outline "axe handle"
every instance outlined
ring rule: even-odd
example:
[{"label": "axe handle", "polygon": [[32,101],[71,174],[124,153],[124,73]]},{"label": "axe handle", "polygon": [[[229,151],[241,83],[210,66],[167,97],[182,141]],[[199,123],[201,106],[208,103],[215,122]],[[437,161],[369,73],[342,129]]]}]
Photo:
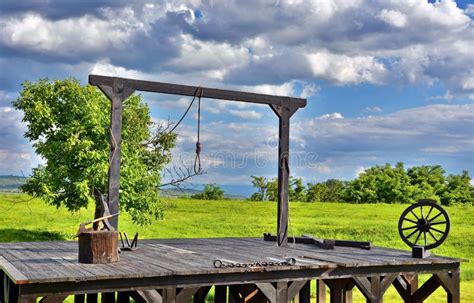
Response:
[{"label": "axe handle", "polygon": [[86,222],[85,225],[87,225],[102,221],[106,219],[108,219],[119,215],[119,213],[115,213],[117,214],[113,214],[105,216],[95,219],[91,221]]}]

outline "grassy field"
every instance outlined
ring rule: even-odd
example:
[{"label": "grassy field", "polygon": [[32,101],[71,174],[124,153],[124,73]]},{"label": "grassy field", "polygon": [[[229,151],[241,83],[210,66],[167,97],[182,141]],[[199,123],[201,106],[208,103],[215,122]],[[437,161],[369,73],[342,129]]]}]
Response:
[{"label": "grassy field", "polygon": [[[166,206],[165,219],[146,227],[135,226],[126,215],[121,216],[120,229],[130,233],[139,232],[141,238],[167,238],[245,236],[261,237],[264,232],[276,232],[276,204],[272,202],[220,201],[203,201],[176,199],[165,200]],[[292,202],[290,206],[290,234],[299,235],[306,233],[328,238],[369,240],[378,246],[385,246],[406,249],[397,232],[397,222],[400,214],[407,205],[369,204],[360,205],[336,203],[302,203]],[[92,217],[92,209],[71,214],[65,210],[47,206],[40,200],[17,194],[0,194],[0,242],[11,241],[34,241],[72,239],[80,222],[88,220]],[[432,253],[474,260],[474,207],[447,207],[452,221],[452,230],[446,242]],[[462,302],[474,302],[474,263],[467,262],[462,264],[462,282],[461,286]],[[402,302],[391,288],[386,295],[386,302]],[[438,290],[437,296],[424,302],[446,302],[443,290]],[[355,302],[364,302],[360,294],[355,293]]]}]

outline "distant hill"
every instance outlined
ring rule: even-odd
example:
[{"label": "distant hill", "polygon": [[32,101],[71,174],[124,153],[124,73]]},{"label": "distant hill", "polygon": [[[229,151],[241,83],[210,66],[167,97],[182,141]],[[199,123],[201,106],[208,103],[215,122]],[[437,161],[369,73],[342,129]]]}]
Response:
[{"label": "distant hill", "polygon": [[[25,177],[10,175],[0,175],[0,192],[20,192],[19,187],[25,183],[26,179]],[[184,188],[181,190],[174,188],[166,188],[161,191],[161,195],[167,197],[171,197],[190,196],[197,193],[200,193],[203,186],[199,186],[196,188]],[[230,199],[243,200],[247,198],[245,190],[241,190],[239,187],[235,188],[228,186],[223,186],[222,189],[226,192],[225,196]],[[227,191],[235,192],[233,193],[227,193]],[[239,194],[233,194],[237,192]]]},{"label": "distant hill", "polygon": [[25,177],[9,175],[0,175],[0,192],[19,192],[19,187],[25,183],[26,182],[26,178]]},{"label": "distant hill", "polygon": [[[175,197],[190,196],[201,192],[201,190],[192,188],[185,188],[181,189],[171,188],[165,188],[160,190],[160,195],[166,197]],[[232,200],[244,200],[248,197],[242,195],[225,193],[225,197]]]}]

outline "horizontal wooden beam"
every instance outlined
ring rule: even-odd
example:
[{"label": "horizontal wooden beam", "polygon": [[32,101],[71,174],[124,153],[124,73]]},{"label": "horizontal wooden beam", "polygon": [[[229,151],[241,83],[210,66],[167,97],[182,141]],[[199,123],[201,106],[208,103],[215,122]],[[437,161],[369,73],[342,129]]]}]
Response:
[{"label": "horizontal wooden beam", "polygon": [[96,75],[91,74],[89,77],[89,84],[96,86],[104,86],[113,87],[118,84],[123,87],[130,88],[139,91],[153,92],[186,96],[194,96],[198,92],[200,96],[202,91],[202,97],[206,98],[253,103],[262,104],[269,104],[301,108],[305,107],[307,103],[306,99],[283,96],[277,96],[271,95],[237,91],[194,86],[183,85],[167,83],[148,81],[106,76]]}]

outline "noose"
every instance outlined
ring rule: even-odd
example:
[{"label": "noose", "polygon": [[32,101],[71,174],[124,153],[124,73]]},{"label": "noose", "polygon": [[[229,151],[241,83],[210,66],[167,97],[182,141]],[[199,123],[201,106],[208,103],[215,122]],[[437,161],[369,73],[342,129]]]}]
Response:
[{"label": "noose", "polygon": [[198,109],[197,134],[196,149],[195,151],[196,155],[194,161],[193,169],[195,174],[199,174],[202,170],[200,154],[201,153],[200,134],[201,107],[201,99],[203,95],[203,87],[197,87],[192,100],[188,106],[184,113],[178,121],[169,132],[170,133],[174,132],[175,129],[179,126],[186,116],[194,103],[197,96],[198,100]]},{"label": "noose", "polygon": [[200,155],[201,151],[200,136],[200,123],[201,117],[200,119],[201,111],[201,98],[203,94],[203,88],[201,88],[199,97],[198,98],[198,111],[197,128],[197,132],[196,151],[195,149],[196,154],[193,167],[196,174],[200,173],[202,169],[201,164],[201,160]]}]

